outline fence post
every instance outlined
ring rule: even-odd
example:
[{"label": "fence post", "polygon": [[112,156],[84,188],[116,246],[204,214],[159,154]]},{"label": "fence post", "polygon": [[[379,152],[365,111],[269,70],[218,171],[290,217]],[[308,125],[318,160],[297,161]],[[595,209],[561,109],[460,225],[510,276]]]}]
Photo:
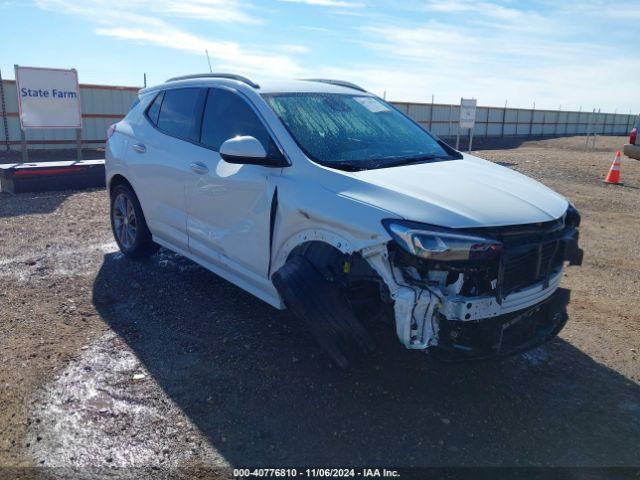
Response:
[{"label": "fence post", "polygon": [[0,72],[0,98],[2,113],[2,117],[5,139],[6,147],[6,151],[9,152],[10,150],[10,144],[8,126],[8,122],[6,112],[6,104],[5,99],[4,86],[1,71]]},{"label": "fence post", "polygon": [[449,121],[447,135],[449,138],[451,135],[452,120],[453,112],[453,106],[454,105],[450,104],[449,113]]},{"label": "fence post", "polygon": [[582,126],[581,122],[582,108],[582,104],[579,109],[579,112],[578,119],[576,123],[576,133],[585,133],[581,131]]},{"label": "fence post", "polygon": [[82,131],[79,127],[77,130],[76,128],[76,160],[81,162],[82,158]]},{"label": "fence post", "polygon": [[[458,117],[458,121],[456,123],[457,127],[456,125],[456,150],[459,150],[460,132],[460,120]],[[462,97],[460,100],[460,107],[459,116],[460,118],[461,111]]]},{"label": "fence post", "polygon": [[[598,128],[594,129],[594,133],[592,141],[592,149],[595,149],[595,146],[597,137],[598,129],[596,129]],[[601,109],[598,109],[598,114],[597,118],[598,120],[600,119]],[[605,125],[603,122],[603,130],[604,132]],[[605,117],[606,119],[606,114]]]},{"label": "fence post", "polygon": [[501,138],[505,137],[504,136],[505,125],[506,119],[507,104],[507,100],[505,100],[505,105],[503,111],[502,121],[501,132]]},{"label": "fence post", "polygon": [[21,136],[22,161],[23,163],[27,163],[28,161],[28,154],[26,136],[26,132],[21,126],[20,130]]},{"label": "fence post", "polygon": [[429,124],[429,130],[431,133],[432,129],[433,116],[434,102],[434,96],[432,93],[431,105],[430,109]]},{"label": "fence post", "polygon": [[588,150],[590,133],[591,133],[591,126],[595,112],[595,107],[588,119],[587,127],[586,131],[586,135],[585,150]]},{"label": "fence post", "polygon": [[[23,163],[28,163],[28,155],[26,135],[26,130],[22,126],[22,120],[23,119],[19,118],[19,124],[21,137],[22,159]],[[16,87],[18,84],[18,65],[14,63],[14,76],[16,83]],[[18,103],[20,100],[18,97]]]},{"label": "fence post", "polygon": [[529,127],[529,132],[528,136],[531,137],[532,135],[532,129],[535,112],[535,101],[533,104],[533,109],[532,107]]}]

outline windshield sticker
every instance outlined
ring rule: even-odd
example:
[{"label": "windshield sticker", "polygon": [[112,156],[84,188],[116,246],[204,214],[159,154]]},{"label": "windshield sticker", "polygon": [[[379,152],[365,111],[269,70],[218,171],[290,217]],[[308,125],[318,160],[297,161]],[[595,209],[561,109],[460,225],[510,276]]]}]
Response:
[{"label": "windshield sticker", "polygon": [[379,101],[374,98],[370,97],[356,97],[355,100],[370,111],[374,113],[385,112],[389,111],[389,108]]}]

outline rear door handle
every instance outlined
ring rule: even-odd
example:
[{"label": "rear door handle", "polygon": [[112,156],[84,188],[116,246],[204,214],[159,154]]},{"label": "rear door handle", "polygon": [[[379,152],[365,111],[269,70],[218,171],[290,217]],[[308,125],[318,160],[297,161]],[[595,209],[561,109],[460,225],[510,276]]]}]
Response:
[{"label": "rear door handle", "polygon": [[190,164],[190,167],[192,171],[198,174],[205,174],[209,172],[209,171],[208,167],[204,164],[200,162],[195,162]]},{"label": "rear door handle", "polygon": [[144,144],[138,143],[137,144],[133,144],[132,147],[136,152],[141,153],[145,153],[146,151],[146,147]]}]

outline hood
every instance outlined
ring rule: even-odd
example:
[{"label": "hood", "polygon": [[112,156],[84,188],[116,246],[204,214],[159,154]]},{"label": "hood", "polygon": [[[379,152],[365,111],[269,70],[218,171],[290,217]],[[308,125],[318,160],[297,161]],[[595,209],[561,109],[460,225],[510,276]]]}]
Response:
[{"label": "hood", "polygon": [[452,228],[501,226],[543,222],[557,219],[565,213],[569,203],[565,198],[537,181],[507,168],[470,155],[464,155],[463,159],[354,172],[340,172],[356,181],[347,183],[339,194],[389,211],[405,219]]}]

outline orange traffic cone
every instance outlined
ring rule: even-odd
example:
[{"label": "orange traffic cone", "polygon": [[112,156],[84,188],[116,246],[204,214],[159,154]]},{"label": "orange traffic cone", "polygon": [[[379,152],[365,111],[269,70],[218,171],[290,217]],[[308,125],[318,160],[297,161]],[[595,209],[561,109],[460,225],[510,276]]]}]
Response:
[{"label": "orange traffic cone", "polygon": [[620,158],[621,156],[620,151],[617,151],[613,162],[604,181],[605,183],[614,184],[622,184],[620,180]]}]

